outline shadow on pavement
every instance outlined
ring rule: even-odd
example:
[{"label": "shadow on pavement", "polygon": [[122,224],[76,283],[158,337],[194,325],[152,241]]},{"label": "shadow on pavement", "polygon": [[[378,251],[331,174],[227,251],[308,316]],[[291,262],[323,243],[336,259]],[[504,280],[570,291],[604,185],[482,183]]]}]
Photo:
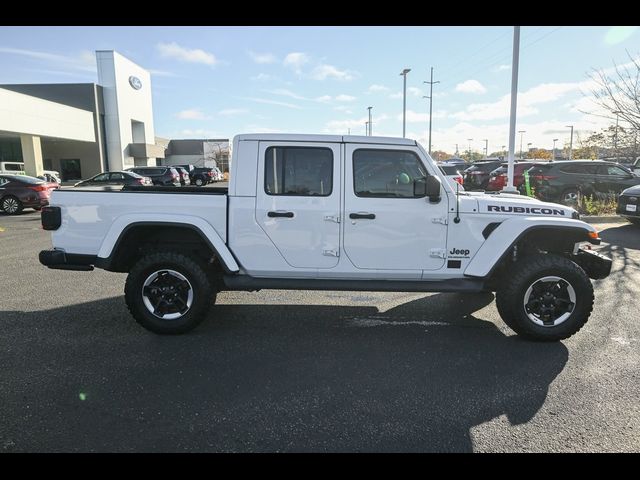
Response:
[{"label": "shadow on pavement", "polygon": [[[626,274],[629,267],[640,268],[640,262],[631,255],[637,255],[637,252],[629,252],[635,250],[640,250],[640,228],[630,224],[627,224],[617,227],[608,228],[599,232],[600,238],[608,244],[597,250],[613,259],[612,274],[617,273]],[[634,294],[633,285],[629,285],[622,282],[622,285],[627,289],[628,293]]]},{"label": "shadow on pavement", "polygon": [[[119,297],[39,312],[0,311],[0,350],[5,373],[0,384],[4,399],[0,406],[1,451],[473,451],[470,428],[505,414],[512,425],[530,421],[544,404],[548,388],[567,363],[568,351],[562,343],[530,343],[505,334],[492,323],[471,315],[493,301],[493,295],[435,294],[381,312],[370,306],[294,305],[216,305],[205,323],[190,334],[174,337],[156,336],[137,326]],[[338,292],[326,292],[326,298],[336,297]]]}]

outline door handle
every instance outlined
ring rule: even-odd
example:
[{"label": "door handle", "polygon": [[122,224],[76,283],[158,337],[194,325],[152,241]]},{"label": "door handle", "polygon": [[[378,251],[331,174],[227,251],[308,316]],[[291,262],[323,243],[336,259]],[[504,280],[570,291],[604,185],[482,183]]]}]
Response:
[{"label": "door handle", "polygon": [[294,217],[294,213],[292,212],[268,211],[267,216],[272,218],[275,217],[279,217],[292,218]]},{"label": "door handle", "polygon": [[375,214],[369,213],[350,213],[349,218],[352,219],[370,219],[372,220],[376,218]]}]

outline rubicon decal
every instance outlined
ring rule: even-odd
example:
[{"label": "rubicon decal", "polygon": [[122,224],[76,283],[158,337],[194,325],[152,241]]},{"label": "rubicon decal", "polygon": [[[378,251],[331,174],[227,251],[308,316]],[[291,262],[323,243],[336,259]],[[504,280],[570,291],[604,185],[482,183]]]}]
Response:
[{"label": "rubicon decal", "polygon": [[561,209],[557,209],[538,207],[504,206],[488,205],[488,211],[491,212],[514,213],[522,213],[542,215],[557,215],[566,216],[565,211]]}]

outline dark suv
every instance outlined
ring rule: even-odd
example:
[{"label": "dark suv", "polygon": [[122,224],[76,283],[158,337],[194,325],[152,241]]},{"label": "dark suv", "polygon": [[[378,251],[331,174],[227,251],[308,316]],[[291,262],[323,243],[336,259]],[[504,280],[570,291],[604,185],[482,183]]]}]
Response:
[{"label": "dark suv", "polygon": [[471,166],[464,171],[464,184],[465,190],[486,190],[487,188],[490,177],[490,173],[501,165],[502,160],[498,159],[491,159],[487,160],[475,161]]},{"label": "dark suv", "polygon": [[573,204],[577,202],[578,195],[601,197],[610,194],[618,194],[623,190],[629,187],[640,184],[640,176],[635,175],[629,170],[613,162],[607,162],[595,160],[575,160],[571,161],[555,161],[537,165],[528,170],[529,180],[536,197],[544,201],[557,202],[565,204]]},{"label": "dark suv", "polygon": [[212,168],[204,167],[195,167],[190,173],[190,177],[191,183],[199,186],[203,186],[214,181],[214,173]]},{"label": "dark suv", "polygon": [[142,176],[149,177],[152,181],[154,185],[171,186],[181,186],[180,175],[176,169],[171,167],[135,167],[127,169],[127,170]]}]

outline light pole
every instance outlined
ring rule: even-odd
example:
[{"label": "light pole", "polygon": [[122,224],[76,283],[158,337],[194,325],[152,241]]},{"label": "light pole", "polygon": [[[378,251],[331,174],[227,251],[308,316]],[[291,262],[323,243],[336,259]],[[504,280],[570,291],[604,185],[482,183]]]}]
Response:
[{"label": "light pole", "polygon": [[570,147],[569,151],[568,160],[572,160],[572,152],[573,134],[574,126],[572,125],[564,127],[569,128],[571,129],[570,140]]},{"label": "light pole", "polygon": [[617,160],[618,155],[617,150],[618,131],[619,119],[619,114],[623,112],[617,111],[611,112],[615,114],[616,114],[616,124],[614,138],[614,154]]},{"label": "light pole", "polygon": [[469,143],[469,161],[471,161],[471,141],[473,141],[473,139],[471,138],[469,139],[467,139]]},{"label": "light pole", "polygon": [[523,134],[527,132],[525,131],[519,131],[517,132],[521,134],[520,151],[520,158],[522,161],[523,157]]},{"label": "light pole", "polygon": [[368,108],[367,106],[369,117],[369,130],[368,135],[371,136],[372,134],[372,120],[371,109],[374,107],[370,106]]},{"label": "light pole", "polygon": [[555,156],[556,146],[556,141],[557,143],[558,139],[553,139],[553,145],[552,156],[552,160],[554,160],[555,162],[556,154]]},{"label": "light pole", "polygon": [[404,139],[406,136],[406,75],[412,70],[408,68],[406,68],[399,74],[404,77],[403,78],[403,136]]},{"label": "light pole", "polygon": [[430,85],[430,96],[425,98],[427,98],[430,100],[429,113],[429,126],[428,145],[429,149],[428,150],[429,154],[431,154],[431,143],[432,121],[432,100],[433,94],[432,92],[434,84],[441,83],[438,81],[433,81],[433,66],[430,70],[431,72],[430,81],[424,81],[423,83]]},{"label": "light pole", "polygon": [[531,149],[531,147],[532,143],[528,143],[527,145],[528,149],[528,157]]},{"label": "light pole", "polygon": [[365,123],[365,136],[369,135],[368,134],[368,129],[369,123],[367,120]]},{"label": "light pole", "polygon": [[501,148],[501,153],[504,153],[505,151],[506,146],[504,145],[502,145]]},{"label": "light pole", "polygon": [[455,155],[458,156],[459,156],[459,150],[457,142],[455,145],[456,147]]},{"label": "light pole", "polygon": [[488,158],[488,139],[484,139],[483,141],[485,142],[485,158]]}]

